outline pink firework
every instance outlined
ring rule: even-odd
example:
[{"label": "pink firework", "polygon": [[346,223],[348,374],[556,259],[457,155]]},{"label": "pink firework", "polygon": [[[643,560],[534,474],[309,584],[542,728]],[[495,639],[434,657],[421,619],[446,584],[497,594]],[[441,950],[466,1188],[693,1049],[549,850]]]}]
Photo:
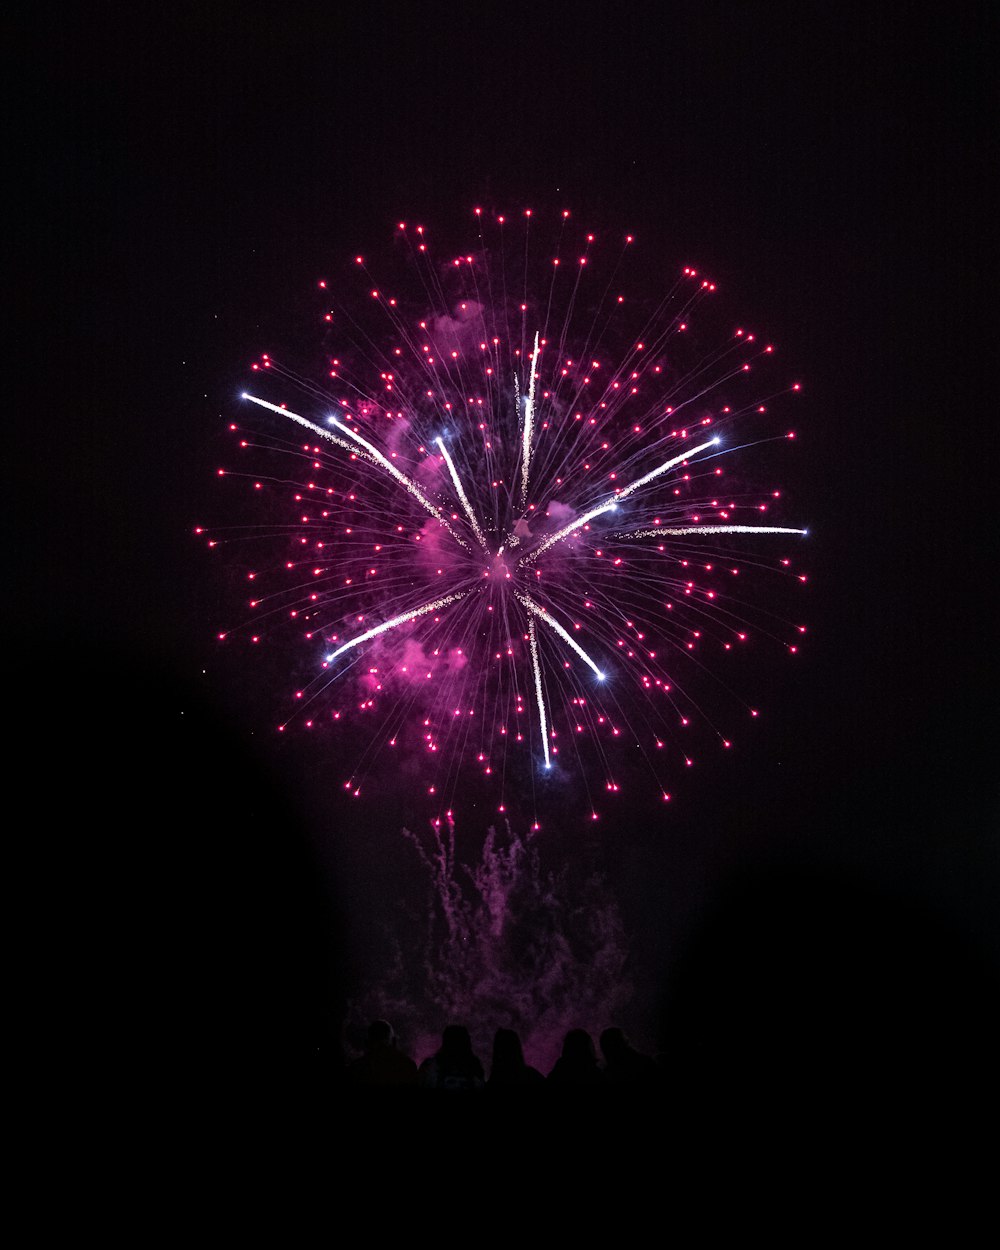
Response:
[{"label": "pink firework", "polygon": [[219,636],[275,644],[295,638],[313,668],[281,728],[339,726],[335,759],[348,762],[342,785],[355,794],[388,775],[425,796],[436,819],[452,819],[456,801],[482,801],[503,814],[514,797],[528,795],[534,814],[574,784],[597,819],[599,793],[617,793],[622,760],[643,759],[667,801],[675,778],[692,764],[698,740],[730,747],[740,724],[758,712],[732,696],[720,670],[749,638],[795,651],[804,628],[774,615],[766,582],[776,574],[805,581],[789,554],[806,530],[783,522],[779,489],[750,485],[738,471],[750,448],[792,438],[783,406],[800,385],[778,377],[773,347],[747,327],[721,323],[715,284],[688,265],[649,300],[651,257],[634,285],[634,238],[579,233],[564,212],[544,245],[530,210],[515,222],[475,210],[475,245],[459,254],[439,255],[424,227],[397,223],[397,255],[386,268],[357,255],[345,281],[319,280],[317,317],[326,340],[322,371],[313,380],[266,353],[253,363],[241,421],[232,424],[241,457],[221,474],[248,483],[269,523],[208,534],[210,546],[254,541],[249,626]]}]

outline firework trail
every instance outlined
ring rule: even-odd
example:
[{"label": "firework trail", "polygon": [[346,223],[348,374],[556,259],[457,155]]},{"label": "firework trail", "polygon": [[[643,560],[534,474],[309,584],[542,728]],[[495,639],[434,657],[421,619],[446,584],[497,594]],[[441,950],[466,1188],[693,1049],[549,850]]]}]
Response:
[{"label": "firework trail", "polygon": [[[222,470],[265,498],[266,523],[213,530],[208,543],[263,553],[245,575],[253,582],[251,640],[274,647],[289,628],[314,649],[314,677],[295,694],[296,713],[280,727],[346,721],[359,748],[346,790],[379,780],[387,748],[403,751],[395,771],[424,792],[437,824],[474,793],[462,779],[472,767],[483,779],[480,797],[505,814],[510,790],[536,819],[546,787],[568,776],[579,780],[595,819],[597,790],[617,793],[616,760],[622,747],[648,765],[668,799],[670,778],[693,761],[686,730],[699,725],[725,747],[732,743],[724,720],[758,713],[732,696],[720,670],[735,645],[758,639],[795,653],[804,627],[790,625],[759,595],[736,595],[741,583],[805,578],[775,543],[806,534],[804,529],[766,523],[782,492],[743,481],[740,465],[754,447],[795,437],[776,423],[769,410],[800,386],[773,379],[774,350],[743,327],[722,327],[713,306],[715,286],[688,266],[654,303],[626,293],[633,238],[619,245],[588,235],[572,257],[567,213],[544,250],[527,228],[516,242],[504,216],[489,223],[478,209],[475,250],[444,258],[434,253],[426,229],[400,223],[395,236],[406,257],[392,293],[377,285],[364,257],[354,259],[368,296],[334,299],[326,279],[317,286],[329,345],[321,384],[267,354],[252,363],[261,383],[242,397],[272,422],[247,433],[231,425],[253,466]],[[307,417],[284,406],[293,389]],[[736,473],[720,463],[738,452]]]},{"label": "firework trail", "polygon": [[596,1037],[609,1021],[620,1019],[632,1000],[633,986],[629,973],[629,942],[622,916],[601,875],[577,862],[549,870],[543,865],[535,836],[519,834],[508,822],[489,829],[473,859],[467,863],[458,847],[454,822],[446,821],[422,834],[403,830],[421,865],[424,890],[413,890],[406,915],[397,915],[382,973],[351,1011],[358,1027],[375,1018],[388,1017],[408,1036],[418,1058],[435,1051],[444,1025],[459,1022],[469,1026],[477,1051],[486,1059],[497,1027],[515,1028],[530,1060],[547,1072],[552,1067],[569,1028],[585,1027]]}]

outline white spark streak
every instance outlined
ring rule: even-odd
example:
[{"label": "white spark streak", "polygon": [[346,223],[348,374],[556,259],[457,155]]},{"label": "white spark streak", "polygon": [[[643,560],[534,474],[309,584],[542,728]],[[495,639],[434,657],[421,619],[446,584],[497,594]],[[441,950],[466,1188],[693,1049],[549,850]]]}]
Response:
[{"label": "white spark streak", "polygon": [[303,426],[322,438],[333,443],[350,452],[361,457],[370,463],[372,458],[363,452],[359,452],[349,443],[335,435],[326,429],[289,410],[244,392],[242,398],[270,410]]},{"label": "white spark streak", "polygon": [[569,647],[591,668],[600,680],[604,680],[605,675],[591,658],[567,631],[543,608],[525,594],[515,591],[517,598],[529,611],[543,621],[566,642]]},{"label": "white spark streak", "polygon": [[465,597],[470,591],[463,591],[454,593],[392,618],[354,638],[326,657],[328,664],[349,650],[404,623],[414,620],[430,612],[444,607]]},{"label": "white spark streak", "polygon": [[439,521],[466,550],[470,550],[467,543],[454,531],[440,509],[429,500],[415,483],[398,469],[370,443],[335,417],[331,416],[330,421],[338,428],[365,448],[409,493],[415,497],[429,513]]},{"label": "white spark streak", "polygon": [[624,488],[605,502],[590,510],[548,538],[519,562],[521,566],[533,561],[546,550],[598,516],[617,507],[620,501],[672,468],[700,452],[718,443],[718,438],[713,438],[670,459]]},{"label": "white spark streak", "polygon": [[522,510],[526,508],[527,502],[528,480],[533,432],[534,400],[537,361],[539,352],[539,334],[536,330],[534,349],[531,359],[529,390],[525,405],[522,445],[521,504]]},{"label": "white spark streak", "polygon": [[[454,530],[439,508],[428,499],[415,482],[397,469],[376,447],[332,415],[329,422],[368,452],[364,459],[372,460],[382,467],[406,489],[435,519],[439,521],[466,550],[470,550],[469,546]],[[355,448],[294,412],[245,393],[244,398],[302,425],[332,442],[356,454]]]},{"label": "white spark streak", "polygon": [[664,536],[682,536],[692,534],[702,535],[709,534],[776,533],[807,535],[809,530],[771,526],[729,525],[696,525],[694,526],[661,528],[617,533],[615,538],[646,538]]},{"label": "white spark streak", "polygon": [[488,550],[487,542],[459,477],[455,466],[443,441],[440,437],[435,440],[440,449],[450,473],[457,493],[475,534],[477,539],[483,548]]},{"label": "white spark streak", "polygon": [[549,752],[547,719],[542,686],[541,670],[539,660],[535,624],[533,619],[529,619],[529,638],[540,724],[540,729],[546,768],[550,768],[551,764]]}]

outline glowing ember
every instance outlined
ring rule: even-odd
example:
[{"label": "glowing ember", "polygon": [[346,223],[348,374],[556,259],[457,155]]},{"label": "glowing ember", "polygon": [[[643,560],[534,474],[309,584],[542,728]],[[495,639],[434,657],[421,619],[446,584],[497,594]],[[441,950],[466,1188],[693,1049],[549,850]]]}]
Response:
[{"label": "glowing ember", "polygon": [[[742,571],[805,581],[778,540],[807,531],[769,522],[782,492],[727,482],[723,463],[735,452],[793,437],[769,415],[772,403],[800,390],[800,383],[774,381],[774,350],[744,328],[720,328],[712,284],[688,266],[654,304],[624,294],[633,245],[585,236],[580,256],[565,213],[548,248],[538,244],[538,221],[512,244],[510,227],[476,210],[476,248],[442,262],[423,227],[396,230],[409,259],[395,292],[358,256],[352,267],[368,298],[332,305],[333,280],[322,279],[319,317],[330,343],[322,386],[265,354],[251,365],[274,398],[242,396],[268,417],[249,435],[229,425],[255,468],[218,470],[221,481],[246,482],[280,523],[228,530],[198,526],[210,547],[257,539],[251,641],[267,643],[289,629],[315,653],[315,677],[294,695],[296,724],[349,723],[358,758],[344,789],[359,795],[364,777],[378,778],[381,747],[398,745],[423,758],[421,788],[442,810],[453,805],[464,767],[479,771],[491,803],[505,811],[504,785],[534,758],[549,777],[579,780],[595,820],[594,791],[619,792],[611,763],[625,744],[648,761],[667,800],[666,776],[692,764],[687,726],[707,723],[722,748],[732,743],[693,699],[712,667],[750,637],[776,641],[794,655],[802,628],[735,597]],[[217,631],[229,646],[241,630]],[[579,264],[559,265],[571,250]]]}]

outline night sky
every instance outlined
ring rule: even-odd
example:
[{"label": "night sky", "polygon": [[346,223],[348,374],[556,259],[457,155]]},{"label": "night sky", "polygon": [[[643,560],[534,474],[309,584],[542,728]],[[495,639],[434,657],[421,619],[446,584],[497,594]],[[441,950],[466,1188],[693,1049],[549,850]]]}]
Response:
[{"label": "night sky", "polygon": [[[276,739],[281,694],[268,671],[219,651],[213,635],[233,618],[234,585],[191,535],[193,525],[226,518],[214,476],[251,357],[306,327],[299,298],[326,268],[388,236],[398,217],[457,222],[478,202],[506,211],[573,208],[576,218],[636,233],[670,259],[695,260],[771,333],[808,388],[795,421],[801,442],[782,474],[794,518],[809,526],[811,586],[800,600],[810,639],[795,663],[745,677],[767,685],[768,717],[745,750],[681,779],[670,812],[632,797],[594,833],[558,832],[544,851],[552,860],[583,853],[618,901],[631,937],[637,993],[626,1022],[650,1051],[658,1047],[664,988],[684,965],[688,995],[749,994],[724,936],[749,932],[747,962],[806,944],[781,972],[819,1001],[828,991],[845,1008],[859,982],[865,1010],[898,1046],[943,1011],[970,1030],[997,969],[996,763],[992,541],[996,446],[987,250],[993,227],[987,192],[996,157],[987,84],[993,32],[986,5],[956,4],[922,15],[860,5],[545,5],[302,7],[218,4],[138,15],[121,6],[76,8],[52,21],[14,18],[16,131],[7,155],[22,167],[8,242],[17,285],[8,299],[19,385],[6,422],[18,454],[6,627],[17,763],[8,794],[17,841],[31,848],[34,932],[44,951],[41,993],[118,1036],[140,1033],[146,1054],[305,1053],[377,972],[379,934],[417,875],[398,834],[407,799],[359,809],[340,797],[320,739]],[[721,937],[699,937],[723,913]],[[883,1000],[875,980],[898,982]]]}]

